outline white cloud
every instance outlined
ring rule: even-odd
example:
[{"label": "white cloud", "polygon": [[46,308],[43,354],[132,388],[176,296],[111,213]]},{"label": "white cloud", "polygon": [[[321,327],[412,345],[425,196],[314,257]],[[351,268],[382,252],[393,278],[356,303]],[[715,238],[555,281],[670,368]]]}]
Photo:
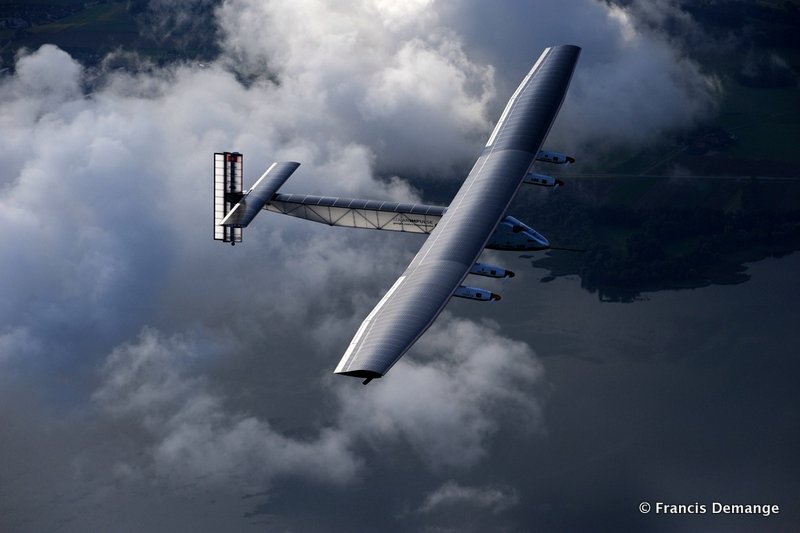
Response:
[{"label": "white cloud", "polygon": [[[698,42],[697,31],[689,16],[674,2],[634,2],[625,6],[592,0],[567,0],[532,2],[487,3],[476,0],[465,0],[458,4],[438,5],[441,12],[440,20],[459,34],[469,57],[486,57],[495,68],[498,99],[493,102],[489,117],[494,121],[524,73],[544,47],[556,44],[575,44],[581,46],[583,50],[564,104],[547,141],[548,147],[574,151],[581,160],[592,159],[612,149],[651,142],[672,131],[688,127],[711,115],[720,96],[719,82],[688,55],[682,42]],[[676,21],[671,28],[672,36],[665,30],[664,20]]]},{"label": "white cloud", "polygon": [[[434,10],[408,4],[404,9],[390,9],[382,2],[327,3],[316,0],[304,0],[293,3],[240,0],[225,3],[220,10],[220,24],[224,31],[223,49],[236,69],[263,75],[267,72],[278,81],[282,92],[288,99],[284,108],[318,143],[337,138],[348,138],[368,146],[380,158],[380,167],[391,172],[406,171],[433,173],[447,169],[464,158],[474,156],[474,140],[484,136],[490,125],[485,105],[494,95],[491,68],[474,63],[463,53],[459,36],[437,22]],[[390,24],[375,23],[382,20],[392,20]],[[300,108],[308,110],[308,114],[296,112]]]},{"label": "white cloud", "polygon": [[453,318],[446,312],[422,339],[412,353],[385,378],[369,386],[369,393],[342,388],[338,392],[342,403],[341,424],[352,432],[363,435],[377,445],[396,439],[407,442],[428,465],[435,468],[472,466],[485,456],[490,439],[502,422],[512,420],[520,427],[530,430],[540,430],[541,414],[538,396],[543,375],[542,366],[528,345],[505,338],[499,333],[497,325]]},{"label": "white cloud", "polygon": [[621,145],[643,145],[666,133],[690,126],[712,114],[721,91],[720,82],[712,75],[703,73],[698,63],[687,56],[683,50],[675,46],[667,35],[656,28],[642,26],[629,8],[610,6],[607,12],[607,22],[619,37],[609,54],[594,61],[581,62],[576,72],[569,102],[561,119],[562,131],[557,137],[574,135],[575,139],[567,142],[608,149]]},{"label": "white cloud", "polygon": [[37,101],[50,104],[42,109],[46,111],[80,95],[81,67],[67,53],[52,45],[44,45],[35,53],[25,53],[18,58],[16,69],[16,83],[14,87],[17,96],[23,98],[28,102]]},{"label": "white cloud", "polygon": [[324,428],[312,439],[290,438],[274,430],[268,422],[244,413],[233,412],[226,408],[224,399],[203,375],[193,375],[197,359],[226,353],[234,347],[215,345],[208,337],[164,336],[153,329],[144,329],[135,342],[122,344],[110,354],[102,368],[103,381],[93,398],[99,409],[112,417],[142,427],[150,437],[149,460],[143,465],[118,464],[117,469],[130,474],[138,466],[149,467],[156,476],[173,483],[184,483],[201,479],[206,483],[223,485],[234,481],[241,486],[262,486],[276,476],[292,474],[334,483],[350,482],[361,464],[349,449],[349,438],[338,429]]},{"label": "white cloud", "polygon": [[[313,438],[299,439],[286,436],[262,418],[227,408],[224,394],[203,371],[213,361],[230,356],[242,348],[234,342],[202,333],[168,336],[146,327],[134,341],[121,344],[107,358],[102,369],[102,383],[92,398],[100,411],[113,419],[141,428],[150,443],[148,461],[139,465],[121,464],[128,471],[146,467],[172,483],[201,479],[219,484],[233,479],[246,484],[265,483],[280,475],[301,475],[322,481],[341,482],[351,481],[359,470],[361,460],[355,454],[358,442],[365,441],[379,447],[409,443],[424,463],[435,469],[472,466],[485,456],[491,437],[503,422],[513,421],[531,430],[538,430],[542,421],[537,397],[543,369],[527,345],[500,337],[496,325],[475,323],[445,316],[421,342],[417,351],[428,355],[420,360],[411,359],[393,372],[392,377],[367,387],[337,386],[340,409],[337,424],[319,429]],[[409,395],[409,383],[413,384],[413,395]]]}]

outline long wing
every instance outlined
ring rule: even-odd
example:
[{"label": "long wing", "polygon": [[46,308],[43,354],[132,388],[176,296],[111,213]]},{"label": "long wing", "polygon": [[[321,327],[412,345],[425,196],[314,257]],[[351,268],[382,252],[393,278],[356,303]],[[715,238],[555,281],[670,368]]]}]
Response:
[{"label": "long wing", "polygon": [[562,103],[580,52],[580,47],[568,45],[546,48],[510,99],[484,149],[452,203],[412,262],[362,323],[334,372],[369,379],[383,376],[429,327],[458,288],[483,250],[520,186],[524,177],[540,148]]}]

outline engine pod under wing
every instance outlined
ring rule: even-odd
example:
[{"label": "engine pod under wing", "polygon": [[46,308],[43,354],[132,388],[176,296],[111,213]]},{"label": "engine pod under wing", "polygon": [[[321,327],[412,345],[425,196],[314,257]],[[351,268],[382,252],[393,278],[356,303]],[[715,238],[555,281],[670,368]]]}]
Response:
[{"label": "engine pod under wing", "polygon": [[335,370],[336,373],[370,379],[384,375],[430,326],[464,280],[503,217],[541,146],[560,107],[580,52],[577,46],[558,46],[545,50],[512,97],[476,163],[439,223],[406,270],[364,321]]}]

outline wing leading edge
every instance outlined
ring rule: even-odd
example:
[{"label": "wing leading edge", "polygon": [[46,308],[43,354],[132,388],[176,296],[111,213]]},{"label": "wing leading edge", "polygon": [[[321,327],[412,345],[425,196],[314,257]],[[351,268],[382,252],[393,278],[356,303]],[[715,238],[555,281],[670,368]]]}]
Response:
[{"label": "wing leading edge", "polygon": [[458,193],[421,249],[404,272],[362,323],[334,373],[370,379],[383,376],[430,326],[464,280],[501,220],[540,148],[562,103],[580,52],[577,46],[565,45],[545,49],[509,101],[486,145]]}]

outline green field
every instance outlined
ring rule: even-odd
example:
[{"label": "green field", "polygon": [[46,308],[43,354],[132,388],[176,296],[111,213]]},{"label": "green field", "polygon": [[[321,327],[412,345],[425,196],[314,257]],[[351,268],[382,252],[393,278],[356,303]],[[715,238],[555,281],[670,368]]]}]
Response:
[{"label": "green field", "polygon": [[797,146],[800,139],[800,92],[797,88],[771,89],[760,89],[744,87],[732,81],[725,84],[725,92],[718,120],[719,125],[735,134],[739,141],[730,151],[730,155],[750,159],[775,159],[800,163],[800,151]]},{"label": "green field", "polygon": [[[199,58],[208,59],[213,56],[215,43],[205,37],[212,32],[203,33],[188,45],[186,35],[170,34],[157,38],[141,33],[141,24],[146,22],[146,18],[141,18],[145,12],[141,3],[135,5],[128,1],[114,0],[94,3],[71,0],[56,1],[52,0],[36,0],[23,3],[0,0],[0,6],[9,5],[9,11],[24,5],[27,12],[26,20],[34,25],[25,28],[3,30],[0,34],[0,68],[13,66],[17,52],[22,48],[35,49],[44,44],[53,44],[62,48],[84,64],[90,65],[98,63],[106,54],[119,49],[134,52],[158,63],[189,58]],[[79,6],[79,10],[56,20],[48,20],[32,15],[30,7],[57,4],[68,6]]]},{"label": "green field", "polygon": [[91,2],[81,0],[27,0],[23,1],[17,0],[0,0],[0,5],[17,5],[22,4],[30,6],[33,5],[83,5]]},{"label": "green field", "polygon": [[55,43],[64,47],[102,48],[118,46],[130,47],[138,45],[140,40],[138,29],[135,21],[127,11],[125,2],[116,2],[88,7],[80,12],[51,24],[35,27],[30,30],[31,36],[23,41],[29,46],[36,46],[46,42]]}]

